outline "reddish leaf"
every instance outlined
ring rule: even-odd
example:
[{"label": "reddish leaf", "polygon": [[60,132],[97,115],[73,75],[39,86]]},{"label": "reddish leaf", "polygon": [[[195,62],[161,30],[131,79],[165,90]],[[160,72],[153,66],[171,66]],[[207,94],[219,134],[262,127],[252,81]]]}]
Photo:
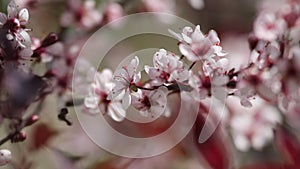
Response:
[{"label": "reddish leaf", "polygon": [[276,131],[275,136],[275,141],[276,145],[281,152],[285,155],[287,162],[297,165],[300,165],[300,160],[299,162],[300,154],[300,144],[298,139],[291,133],[286,129],[282,128],[280,128]]},{"label": "reddish leaf", "polygon": [[41,123],[34,128],[32,140],[32,149],[35,150],[36,150],[46,145],[51,138],[57,134],[57,132],[50,128],[45,124]]},{"label": "reddish leaf", "polygon": [[[228,147],[224,147],[229,144],[224,143],[224,137],[222,137],[222,133],[218,128],[214,133],[208,140],[203,143],[199,143],[198,140],[200,132],[204,125],[205,121],[205,117],[203,114],[199,113],[195,124],[195,139],[198,151],[200,152],[202,156],[212,168],[213,169],[228,169],[229,167],[230,159],[229,161],[230,155]],[[201,106],[200,108],[200,112],[205,111]]]}]

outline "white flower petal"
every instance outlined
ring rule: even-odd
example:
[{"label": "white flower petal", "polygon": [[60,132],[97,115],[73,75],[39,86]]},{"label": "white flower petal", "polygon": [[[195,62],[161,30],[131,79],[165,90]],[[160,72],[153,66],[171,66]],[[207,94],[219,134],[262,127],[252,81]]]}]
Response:
[{"label": "white flower petal", "polygon": [[97,108],[99,103],[99,98],[95,96],[87,96],[89,97],[85,97],[84,102],[85,107],[93,109]]},{"label": "white flower petal", "polygon": [[121,103],[119,102],[113,102],[115,103],[111,103],[108,107],[108,115],[114,120],[118,122],[123,121],[126,116],[126,112],[122,107]]},{"label": "white flower petal", "polygon": [[131,60],[131,61],[127,68],[128,73],[130,78],[132,78],[135,72],[136,71],[139,64],[139,59],[136,55],[135,58]]},{"label": "white flower petal", "polygon": [[19,56],[23,58],[28,58],[32,56],[33,52],[30,48],[24,48],[26,49],[22,49],[19,53]]},{"label": "white flower petal", "polygon": [[193,42],[192,38],[187,35],[183,33],[181,34],[184,41],[189,44]]},{"label": "white flower petal", "polygon": [[7,20],[7,16],[3,13],[0,12],[0,26],[1,26],[5,24]]},{"label": "white flower petal", "polygon": [[127,91],[123,97],[122,102],[122,106],[125,110],[130,106],[131,102],[131,98],[130,91]]},{"label": "white flower petal", "polygon": [[124,90],[123,88],[119,89],[113,88],[112,91],[109,92],[107,99],[109,100],[113,100],[121,94]]},{"label": "white flower petal", "polygon": [[227,96],[227,91],[225,87],[212,87],[212,95],[216,98],[222,101],[226,101],[225,100]]},{"label": "white flower petal", "polygon": [[27,23],[29,19],[29,14],[28,10],[24,8],[25,9],[20,10],[18,16],[21,26],[22,25],[28,24]]},{"label": "white flower petal", "polygon": [[225,71],[229,69],[229,64],[230,66],[229,61],[227,58],[222,58],[218,60],[217,63],[218,67]]},{"label": "white flower petal", "polygon": [[186,56],[188,60],[193,62],[201,59],[199,58],[201,57],[197,57],[193,52],[190,47],[184,44],[180,44],[179,47],[179,49],[182,54],[182,55]]},{"label": "white flower petal", "polygon": [[228,77],[224,75],[224,77],[222,74],[221,76],[217,76],[213,77],[212,82],[212,83],[214,86],[218,86],[225,85],[229,80],[229,78]]},{"label": "white flower petal", "polygon": [[260,84],[257,88],[258,94],[263,98],[268,100],[269,101],[276,101],[274,100],[278,97],[276,95],[270,88],[263,84]]},{"label": "white flower petal", "polygon": [[133,80],[133,83],[138,83],[141,79],[141,72],[137,72],[139,73],[134,74],[133,78],[132,82]]},{"label": "white flower petal", "polygon": [[22,31],[18,32],[20,36],[23,40],[23,41],[19,43],[23,43],[21,44],[23,45],[27,48],[31,48],[31,38],[29,34],[24,30],[20,30]]},{"label": "white flower petal", "polygon": [[17,16],[18,14],[18,9],[16,8],[18,8],[15,2],[13,1],[15,0],[10,1],[10,2],[7,7],[8,18],[13,18]]},{"label": "white flower petal", "polygon": [[202,32],[201,33],[200,25],[197,25],[194,31],[191,35],[192,41],[195,42],[200,42],[205,38]]}]

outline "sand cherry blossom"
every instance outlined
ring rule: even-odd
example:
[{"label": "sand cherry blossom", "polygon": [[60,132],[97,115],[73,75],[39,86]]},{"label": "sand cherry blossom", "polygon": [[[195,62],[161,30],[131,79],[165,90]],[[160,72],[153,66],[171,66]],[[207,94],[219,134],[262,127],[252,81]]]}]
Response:
[{"label": "sand cherry blossom", "polygon": [[230,79],[225,75],[220,74],[216,72],[211,77],[209,76],[193,74],[189,79],[188,83],[193,89],[191,92],[191,94],[196,101],[200,101],[208,97],[213,96],[218,99],[222,101],[228,96],[228,93],[226,85]]},{"label": "sand cherry blossom", "polygon": [[231,130],[234,141],[235,146],[241,151],[247,151],[251,148],[254,148],[256,150],[260,150],[268,144],[272,140],[274,136],[273,131],[274,127],[281,122],[281,118],[279,114],[273,106],[267,105],[262,99],[258,98],[254,102],[255,107],[254,109],[250,109],[238,107],[233,108],[234,114],[230,122]]},{"label": "sand cherry blossom", "polygon": [[209,78],[201,79],[200,76],[194,74],[193,73],[189,79],[188,84],[194,89],[190,92],[194,100],[195,99],[197,101],[201,101],[201,100],[206,98],[209,94],[209,90],[210,86]]},{"label": "sand cherry blossom", "polygon": [[160,87],[160,88],[153,90],[138,90],[137,92],[133,93],[132,94],[132,106],[139,110],[142,115],[148,117],[150,116],[154,118],[155,117],[159,115],[170,116],[170,114],[169,110],[167,106],[167,99],[168,89],[165,87]]},{"label": "sand cherry blossom", "polygon": [[170,0],[142,0],[143,4],[143,8],[144,7],[146,11],[151,12],[159,12],[172,13],[170,14],[174,13],[175,4],[174,1]]},{"label": "sand cherry blossom", "polygon": [[107,100],[108,92],[113,88],[115,84],[112,81],[113,74],[112,74],[111,70],[107,69],[105,69],[101,72],[96,72],[95,75],[95,79],[93,83],[91,84],[88,95],[85,97],[84,102],[84,112],[86,112],[92,114],[99,114],[97,113],[108,114],[113,120],[117,121],[121,121],[125,118],[126,112],[122,107],[121,101],[120,97],[116,98],[113,100]]},{"label": "sand cherry blossom", "polygon": [[29,18],[29,14],[28,10],[24,8],[18,11],[18,7],[13,0],[8,4],[7,11],[7,17],[4,13],[0,13],[0,27],[2,30],[0,34],[1,34],[1,48],[5,48],[6,50],[6,55],[10,55],[10,59],[14,59],[12,57],[17,57],[27,58],[31,56],[33,52],[32,53],[31,46],[31,39],[28,33],[27,34],[28,29],[25,28],[25,26],[28,22]]},{"label": "sand cherry blossom", "polygon": [[123,16],[124,14],[124,10],[122,6],[119,3],[111,2],[109,3],[108,3],[105,9],[104,16],[104,18],[108,23],[113,21]]},{"label": "sand cherry blossom", "polygon": [[256,36],[260,39],[267,41],[271,41],[275,40],[281,37],[286,29],[287,25],[284,19],[280,18],[277,18],[275,13],[270,12],[264,12],[259,15],[254,24],[254,32]]},{"label": "sand cherry blossom", "polygon": [[60,21],[61,25],[65,27],[69,26],[74,23],[75,23],[79,24],[82,28],[89,29],[90,29],[98,25],[100,25],[101,22],[103,17],[102,13],[96,9],[96,2],[92,0],[89,0],[82,2],[79,0],[68,0],[68,10],[64,12],[62,16]]},{"label": "sand cherry blossom", "polygon": [[250,101],[255,95],[255,91],[251,86],[248,86],[244,87],[238,90],[234,93],[236,97],[237,96],[240,97],[240,102],[242,106],[247,107],[252,107],[252,103]]},{"label": "sand cherry blossom", "polygon": [[122,68],[121,69],[117,69],[115,73],[113,79],[113,83],[114,81],[115,85],[111,91],[108,96],[108,100],[113,100],[123,92],[125,92],[125,95],[123,96],[122,103],[123,108],[126,109],[130,106],[131,102],[131,94],[132,88],[135,88],[137,82],[139,82],[141,78],[141,73],[136,71],[139,64],[139,60],[137,56],[135,56],[135,58],[131,60],[130,64],[127,66],[122,66]]},{"label": "sand cherry blossom", "polygon": [[187,57],[187,59],[193,62],[210,58],[214,56],[225,56],[226,54],[222,49],[220,45],[220,41],[218,37],[216,32],[213,30],[210,31],[207,36],[202,33],[198,24],[194,30],[190,27],[184,27],[181,34],[175,33],[174,31],[170,30],[168,31],[181,42],[179,45],[179,49],[182,54]]},{"label": "sand cherry blossom", "polygon": [[152,84],[157,86],[165,83],[174,82],[172,81],[182,82],[187,81],[189,77],[189,71],[185,68],[183,63],[178,56],[169,52],[168,52],[164,49],[160,49],[159,51],[155,53],[153,57],[153,61],[154,67],[147,66],[146,64],[145,69],[145,70],[148,75],[152,81]]}]

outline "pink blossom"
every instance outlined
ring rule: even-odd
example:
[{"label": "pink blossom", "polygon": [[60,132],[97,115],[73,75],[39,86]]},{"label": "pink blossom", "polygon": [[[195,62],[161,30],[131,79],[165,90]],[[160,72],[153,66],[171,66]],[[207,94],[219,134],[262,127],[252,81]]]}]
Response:
[{"label": "pink blossom", "polygon": [[132,94],[132,105],[141,112],[142,115],[147,117],[149,115],[154,118],[162,114],[166,116],[169,116],[170,114],[169,110],[167,107],[167,97],[168,91],[166,87],[161,87],[159,88],[154,90],[148,91],[150,90],[139,90],[136,92]]},{"label": "pink blossom", "polygon": [[1,42],[1,47],[7,49],[6,54],[10,55],[10,57],[15,57],[15,51],[12,50],[16,50],[19,57],[26,58],[30,57],[33,53],[31,49],[31,39],[28,33],[26,32],[29,30],[24,28],[27,23],[29,19],[29,14],[28,10],[24,8],[20,10],[18,10],[18,8],[14,1],[11,1],[8,6],[7,9],[7,17],[4,13],[0,13],[0,28],[4,30],[0,33],[6,35],[0,35],[5,39],[1,39],[2,43]]},{"label": "pink blossom", "polygon": [[113,88],[114,84],[112,81],[113,74],[112,73],[109,69],[104,69],[101,73],[97,72],[95,74],[95,81],[91,84],[88,95],[85,97],[84,102],[84,111],[91,114],[99,114],[97,113],[108,114],[113,120],[117,121],[121,121],[125,118],[126,114],[125,110],[122,107],[121,101],[120,98],[116,98],[113,100],[107,100],[107,96],[109,95],[109,91]]},{"label": "pink blossom", "polygon": [[182,54],[189,60],[193,62],[201,60],[204,60],[209,59],[215,56],[224,56],[227,54],[221,49],[223,48],[219,45],[220,41],[218,37],[216,32],[213,30],[210,31],[206,37],[202,32],[201,33],[200,27],[198,24],[194,30],[190,27],[187,27],[183,28],[182,33],[178,34],[171,30],[168,31],[181,42],[179,45],[179,49]]},{"label": "pink blossom", "polygon": [[173,0],[143,0],[143,5],[146,10],[146,11],[151,12],[161,12],[170,13],[174,13],[175,4]]},{"label": "pink blossom", "polygon": [[[235,146],[241,151],[248,151],[251,147],[256,150],[260,150],[268,144],[274,138],[273,129],[277,124],[281,122],[281,118],[279,114],[273,106],[267,105],[262,99],[258,98],[255,101],[254,107],[250,109],[239,107],[236,104],[232,108],[234,114],[230,121],[231,130],[234,141]],[[233,106],[231,103],[230,106]]]},{"label": "pink blossom", "polygon": [[168,52],[164,49],[160,49],[159,51],[155,53],[153,57],[153,61],[154,67],[151,67],[146,65],[145,68],[146,73],[147,73],[152,81],[153,86],[154,85],[160,85],[165,83],[174,82],[172,81],[182,82],[187,81],[189,77],[189,72],[184,66],[182,61],[180,61],[180,58],[174,54]]},{"label": "pink blossom", "polygon": [[141,73],[136,71],[139,64],[139,60],[137,56],[135,56],[135,58],[131,60],[130,64],[127,66],[122,66],[122,68],[121,69],[117,69],[115,73],[113,79],[113,83],[114,81],[115,85],[111,91],[108,96],[108,100],[113,100],[123,92],[125,92],[125,95],[123,96],[122,103],[123,108],[126,109],[130,106],[131,102],[131,95],[130,93],[132,89],[130,88],[135,86],[137,82],[139,82],[141,78]]},{"label": "pink blossom", "polygon": [[124,11],[122,6],[118,3],[110,2],[105,8],[105,13],[104,11],[105,18],[108,23],[121,17],[124,15]]},{"label": "pink blossom", "polygon": [[74,23],[75,23],[79,24],[82,28],[90,29],[98,25],[100,25],[101,22],[103,17],[99,10],[96,9],[96,2],[92,0],[89,0],[82,2],[78,0],[68,0],[68,10],[64,12],[62,16],[60,22],[62,26],[67,27]]},{"label": "pink blossom", "polygon": [[254,32],[256,36],[260,39],[267,41],[271,41],[275,40],[281,36],[283,34],[287,27],[286,22],[281,18],[277,18],[275,14],[270,12],[264,12],[259,15],[254,24]]}]

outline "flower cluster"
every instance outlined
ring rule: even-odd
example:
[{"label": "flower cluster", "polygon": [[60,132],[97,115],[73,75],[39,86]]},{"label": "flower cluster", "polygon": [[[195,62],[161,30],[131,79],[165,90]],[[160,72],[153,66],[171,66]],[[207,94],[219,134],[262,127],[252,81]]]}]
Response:
[{"label": "flower cluster", "polygon": [[[93,112],[101,100],[110,103],[116,100],[121,101],[123,109],[115,108],[121,111],[121,115],[131,105],[140,111],[143,115],[152,116],[159,114],[169,115],[170,113],[167,104],[167,96],[173,93],[184,92],[189,92],[197,101],[213,96],[223,101],[229,94],[226,89],[229,82],[228,61],[225,53],[220,45],[220,41],[215,31],[210,31],[209,35],[205,36],[201,31],[199,25],[194,30],[190,27],[185,27],[182,33],[178,34],[171,30],[168,31],[180,40],[179,46],[182,56],[181,57],[162,48],[153,55],[153,66],[145,65],[143,71],[147,74],[148,78],[145,83],[141,79],[141,73],[138,69],[139,63],[139,59],[137,56],[133,59],[129,63],[116,70],[112,80],[113,86],[108,96],[107,93],[99,95],[97,91],[102,89],[97,88],[91,91],[96,97],[94,106],[90,106],[90,103],[85,104],[85,108]],[[202,63],[202,71],[198,72],[193,72],[192,67],[198,62]],[[185,57],[192,62],[191,66],[187,66],[184,62],[182,57]],[[108,109],[101,109],[103,114],[108,113]],[[100,78],[95,78],[95,82],[91,85],[97,84]],[[90,93],[85,100],[91,100]],[[106,82],[111,84],[111,81]],[[102,97],[107,95],[107,98]],[[119,99],[121,96],[122,100]]]},{"label": "flower cluster", "polygon": [[[158,114],[164,114],[168,116],[172,113],[167,103],[167,99],[171,94],[185,92],[190,94],[192,98],[201,104],[203,100],[215,98],[226,104],[231,113],[230,118],[227,122],[235,144],[240,151],[247,151],[251,149],[261,150],[273,140],[274,136],[273,130],[284,123],[282,116],[288,116],[297,110],[295,103],[299,100],[299,61],[300,55],[299,36],[299,28],[300,2],[292,1],[277,11],[262,11],[254,23],[254,32],[248,37],[251,50],[250,62],[239,69],[230,69],[227,54],[223,49],[216,31],[212,30],[205,34],[200,30],[199,25],[194,28],[185,26],[179,34],[170,29],[169,32],[179,41],[178,47],[180,54],[178,55],[162,48],[153,55],[153,66],[145,65],[143,70],[149,79],[142,78],[141,73],[138,69],[139,63],[139,57],[133,58],[130,63],[116,70],[111,80],[100,86],[112,83],[110,92],[98,92],[108,88],[93,88],[86,98],[84,109],[93,112],[96,108],[103,114],[111,114],[108,107],[113,103],[118,102],[114,109],[119,111],[119,118],[112,118],[118,121],[126,119],[126,110],[130,105],[138,110],[144,115],[153,117]],[[238,113],[232,105],[236,105],[236,100],[243,107],[237,111],[245,111],[249,113]],[[92,86],[99,83],[98,73]],[[232,101],[225,100],[232,97],[239,99]],[[94,102],[92,107],[88,101]],[[104,103],[106,108],[101,108]],[[268,105],[269,109],[262,105]],[[248,122],[242,124],[243,120]],[[261,102],[255,104],[252,102]]]}]

